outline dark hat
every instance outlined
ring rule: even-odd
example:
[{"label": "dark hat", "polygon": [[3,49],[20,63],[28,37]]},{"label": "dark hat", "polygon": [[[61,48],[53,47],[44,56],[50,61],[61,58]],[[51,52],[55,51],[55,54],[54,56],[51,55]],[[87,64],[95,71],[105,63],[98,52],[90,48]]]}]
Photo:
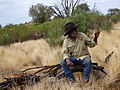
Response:
[{"label": "dark hat", "polygon": [[69,32],[77,29],[78,27],[78,25],[76,25],[72,22],[67,23],[64,27],[64,36],[68,35]]}]

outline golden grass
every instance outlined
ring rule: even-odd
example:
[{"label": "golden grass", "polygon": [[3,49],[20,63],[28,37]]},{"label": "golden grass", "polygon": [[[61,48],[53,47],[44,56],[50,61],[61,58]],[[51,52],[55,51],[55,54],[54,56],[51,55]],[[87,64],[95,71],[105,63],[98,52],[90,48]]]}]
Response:
[{"label": "golden grass", "polygon": [[47,65],[60,63],[59,62],[57,58],[59,57],[56,56],[57,54],[60,50],[61,49],[56,47],[55,49],[50,48],[50,47],[45,41],[45,40],[40,39],[42,40],[30,41],[21,43],[17,43],[10,46],[2,47],[1,45],[0,50],[0,67],[1,71],[3,70],[7,70],[16,68],[17,67],[28,66],[36,64],[38,65],[40,64]]},{"label": "golden grass", "polygon": [[[88,84],[83,84],[82,79],[82,73],[75,73],[76,78],[77,80],[77,84],[72,85],[68,84],[66,80],[65,79],[59,80],[56,81],[55,78],[47,78],[41,83],[39,83],[33,86],[28,87],[27,86],[25,90],[79,90],[112,90],[114,87],[114,90],[119,90],[120,88],[118,84],[117,86],[114,82],[113,84],[113,88],[108,85],[110,84],[120,77],[120,42],[119,44],[120,32],[118,27],[117,30],[112,30],[111,33],[103,32],[102,31],[98,41],[98,45],[94,48],[90,49],[90,51],[92,58],[93,62],[96,62],[103,66],[105,66],[105,69],[108,74],[109,75],[104,78],[99,80],[95,80],[95,76],[93,75],[91,75],[91,82]],[[28,67],[36,66],[41,65],[51,65],[60,63],[61,52],[61,48],[60,47],[52,48],[42,39],[38,40],[33,40],[21,43],[11,44],[13,45],[7,46],[1,46],[0,48],[0,81],[4,80],[3,79],[2,75],[8,75],[9,77],[9,73],[15,71],[19,71],[24,69]],[[110,60],[108,64],[106,64],[104,63],[104,59],[107,54],[111,52],[112,51],[114,51],[114,53]],[[120,23],[115,26],[116,27],[120,26]],[[18,88],[14,90],[20,90],[20,88]],[[5,73],[8,72],[7,74]]]}]

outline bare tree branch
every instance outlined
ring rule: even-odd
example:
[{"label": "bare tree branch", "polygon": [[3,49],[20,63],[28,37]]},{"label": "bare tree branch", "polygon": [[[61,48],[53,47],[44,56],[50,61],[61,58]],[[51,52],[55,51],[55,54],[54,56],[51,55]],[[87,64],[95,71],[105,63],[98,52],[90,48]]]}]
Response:
[{"label": "bare tree branch", "polygon": [[66,4],[67,4],[66,8],[68,9],[69,4],[68,6],[68,0],[67,0]]},{"label": "bare tree branch", "polygon": [[64,10],[65,12],[66,10],[66,9],[64,5],[64,2],[62,0],[61,5]]},{"label": "bare tree branch", "polygon": [[78,0],[73,4],[72,9],[71,15],[73,15],[73,10],[74,12],[75,7],[77,4],[78,2],[79,4],[79,0]]},{"label": "bare tree branch", "polygon": [[[57,6],[55,5],[56,6],[51,6],[51,10],[58,16],[62,18],[64,18],[63,14],[61,12]],[[55,9],[55,10],[53,9],[54,7]],[[56,9],[58,11],[55,11]],[[53,7],[53,8],[52,9],[52,7]]]},{"label": "bare tree branch", "polygon": [[[80,0],[76,0],[74,3],[74,0],[61,0],[61,2],[60,3],[62,8],[59,8],[56,4],[55,6],[51,6],[52,8],[52,9],[56,15],[63,18],[73,15],[73,12],[75,8],[77,5],[77,3],[78,5]],[[64,10],[61,10],[62,9]]]}]

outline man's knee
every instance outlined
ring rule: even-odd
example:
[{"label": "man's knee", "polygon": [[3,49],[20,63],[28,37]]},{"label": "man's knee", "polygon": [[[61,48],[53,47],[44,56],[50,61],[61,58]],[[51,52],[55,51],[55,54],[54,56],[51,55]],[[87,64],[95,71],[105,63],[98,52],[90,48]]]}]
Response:
[{"label": "man's knee", "polygon": [[66,61],[64,60],[62,60],[60,65],[62,66],[66,65]]},{"label": "man's knee", "polygon": [[91,63],[91,58],[89,57],[86,57],[84,60],[86,65],[87,64],[91,64],[92,62]]}]

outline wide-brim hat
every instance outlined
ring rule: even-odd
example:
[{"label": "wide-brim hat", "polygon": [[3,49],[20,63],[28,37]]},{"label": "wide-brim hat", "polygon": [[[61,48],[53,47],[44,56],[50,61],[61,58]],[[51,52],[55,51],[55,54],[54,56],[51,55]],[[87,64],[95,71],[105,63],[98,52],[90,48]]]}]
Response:
[{"label": "wide-brim hat", "polygon": [[68,35],[71,31],[77,30],[78,26],[78,24],[74,24],[73,22],[71,22],[67,23],[64,27],[64,36]]}]

